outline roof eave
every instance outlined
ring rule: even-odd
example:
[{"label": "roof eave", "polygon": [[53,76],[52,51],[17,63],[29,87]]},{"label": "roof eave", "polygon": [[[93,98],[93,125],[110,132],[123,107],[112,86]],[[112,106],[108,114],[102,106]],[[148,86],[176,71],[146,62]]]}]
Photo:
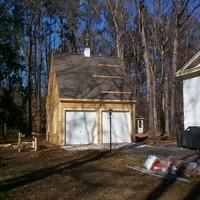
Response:
[{"label": "roof eave", "polygon": [[[200,57],[200,50],[184,65],[184,66],[176,72],[176,77],[179,77],[187,75],[198,72],[200,69],[200,64],[197,65],[197,66],[190,68],[189,68],[195,61],[196,60]],[[190,69],[187,69],[188,68]]]},{"label": "roof eave", "polygon": [[196,65],[198,66],[188,69],[180,69],[180,70],[176,72],[176,77],[180,77],[194,74],[194,75],[198,73],[199,71],[200,73],[200,64]]},{"label": "roof eave", "polygon": [[60,98],[60,102],[76,102],[74,103],[82,102],[86,103],[87,102],[100,103],[98,102],[107,103],[111,103],[109,102],[118,103],[136,103],[136,99],[126,100],[119,100],[103,99],[84,99],[68,98]]}]

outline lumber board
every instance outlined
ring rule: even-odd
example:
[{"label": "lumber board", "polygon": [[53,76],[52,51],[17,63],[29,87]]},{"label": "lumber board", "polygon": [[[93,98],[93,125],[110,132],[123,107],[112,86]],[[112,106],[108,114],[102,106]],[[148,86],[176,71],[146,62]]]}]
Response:
[{"label": "lumber board", "polygon": [[157,173],[147,169],[140,167],[136,166],[124,165],[127,167],[131,169],[133,169],[144,173],[149,174],[153,176],[160,177],[158,178],[166,179],[171,181],[176,180],[184,182],[189,183],[192,181],[190,180],[185,178],[179,177],[172,175],[164,173],[160,174],[162,173]]}]

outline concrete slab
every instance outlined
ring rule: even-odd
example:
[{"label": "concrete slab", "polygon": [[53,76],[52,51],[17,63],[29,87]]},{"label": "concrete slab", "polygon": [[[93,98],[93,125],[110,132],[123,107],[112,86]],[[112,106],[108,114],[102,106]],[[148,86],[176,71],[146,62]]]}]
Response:
[{"label": "concrete slab", "polygon": [[[112,144],[112,150],[113,150],[129,154],[131,154],[134,156],[146,159],[149,155],[155,155],[159,158],[161,159],[165,159],[169,157],[169,156],[173,156],[178,158],[181,159],[186,159],[189,161],[194,161],[198,163],[199,166],[200,164],[200,151],[182,148],[177,148],[177,144],[176,143],[166,144],[168,145],[156,146],[148,145],[136,143],[121,143],[117,144]],[[110,144],[93,144],[83,145],[80,144],[76,145],[70,145],[62,146],[60,147],[68,151],[88,150],[90,149],[109,150],[110,148]]]}]

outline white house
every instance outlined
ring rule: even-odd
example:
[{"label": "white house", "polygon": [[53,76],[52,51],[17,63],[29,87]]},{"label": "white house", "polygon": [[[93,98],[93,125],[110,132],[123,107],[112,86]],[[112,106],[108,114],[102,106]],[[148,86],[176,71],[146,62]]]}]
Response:
[{"label": "white house", "polygon": [[183,81],[183,99],[184,119],[184,129],[185,129],[189,126],[200,126],[200,49],[181,69],[176,72],[176,76],[178,77],[182,77]]}]

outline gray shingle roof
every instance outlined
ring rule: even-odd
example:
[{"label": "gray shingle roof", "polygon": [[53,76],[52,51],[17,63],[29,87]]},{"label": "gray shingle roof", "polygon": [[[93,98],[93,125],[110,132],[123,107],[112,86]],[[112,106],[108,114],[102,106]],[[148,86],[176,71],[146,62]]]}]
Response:
[{"label": "gray shingle roof", "polygon": [[132,93],[131,86],[126,80],[125,69],[121,66],[121,62],[118,58],[106,57],[99,57],[95,56],[87,57],[81,54],[71,54],[61,52],[53,54],[53,59],[57,78],[59,94],[60,98],[67,98],[90,99],[97,99],[120,100],[130,100],[134,99]]}]

